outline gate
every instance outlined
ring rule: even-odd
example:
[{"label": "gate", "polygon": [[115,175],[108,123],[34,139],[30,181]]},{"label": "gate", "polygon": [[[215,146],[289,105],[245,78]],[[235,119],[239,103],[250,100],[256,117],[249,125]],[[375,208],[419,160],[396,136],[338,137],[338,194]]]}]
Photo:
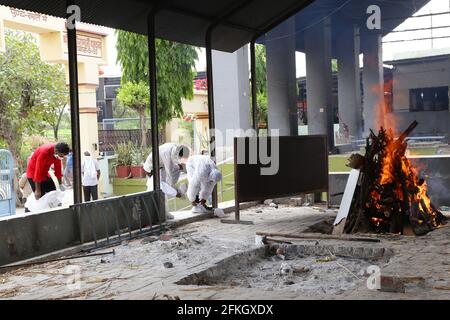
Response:
[{"label": "gate", "polygon": [[7,150],[0,149],[0,216],[13,215],[15,214],[15,198],[16,200],[14,189],[14,162],[11,153]]}]

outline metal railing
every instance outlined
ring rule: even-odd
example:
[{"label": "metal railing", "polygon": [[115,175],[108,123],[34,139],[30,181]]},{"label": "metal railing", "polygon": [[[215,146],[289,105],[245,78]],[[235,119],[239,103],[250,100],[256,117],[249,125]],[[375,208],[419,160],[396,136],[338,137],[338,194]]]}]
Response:
[{"label": "metal railing", "polygon": [[16,198],[14,190],[14,161],[11,153],[7,150],[0,149],[0,216],[13,215],[15,214],[16,205],[15,202]]},{"label": "metal railing", "polygon": [[[137,129],[133,129],[131,130],[98,130],[99,144],[99,152],[113,152],[119,143],[127,143],[131,141],[136,143],[140,145],[142,141],[142,137],[141,130]],[[151,133],[149,129],[147,132],[147,142],[151,142]]]},{"label": "metal railing", "polygon": [[161,194],[152,191],[111,198],[78,204],[73,205],[70,207],[76,215],[78,220],[79,236],[81,244],[93,241],[92,249],[118,244],[125,240],[127,240],[161,231],[165,220],[165,210],[160,210],[162,202]]}]

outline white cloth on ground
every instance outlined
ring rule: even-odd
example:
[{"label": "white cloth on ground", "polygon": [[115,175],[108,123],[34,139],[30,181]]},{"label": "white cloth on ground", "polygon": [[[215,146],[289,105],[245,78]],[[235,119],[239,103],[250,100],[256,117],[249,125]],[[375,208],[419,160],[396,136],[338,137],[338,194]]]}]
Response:
[{"label": "white cloth on ground", "polygon": [[34,212],[43,210],[47,209],[56,208],[62,205],[65,195],[64,191],[52,191],[47,193],[43,196],[37,200],[34,196],[29,196],[24,206],[31,211],[29,212]]},{"label": "white cloth on ground", "polygon": [[195,200],[196,196],[198,195],[200,199],[208,199],[211,195],[215,185],[223,178],[218,168],[214,162],[209,156],[205,155],[195,155],[190,157],[186,164],[187,176],[189,183],[187,194],[188,198],[191,202]]},{"label": "white cloth on ground", "polygon": [[99,166],[96,160],[95,160],[90,156],[85,156],[85,158],[82,164],[81,169],[82,175],[83,173],[82,180],[82,185],[85,186],[95,186],[98,184],[98,180],[97,171],[99,170]]}]

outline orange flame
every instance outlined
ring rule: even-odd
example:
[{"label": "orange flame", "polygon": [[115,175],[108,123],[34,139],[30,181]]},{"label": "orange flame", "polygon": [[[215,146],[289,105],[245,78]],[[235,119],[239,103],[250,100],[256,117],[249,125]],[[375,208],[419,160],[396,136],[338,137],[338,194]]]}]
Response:
[{"label": "orange flame", "polygon": [[[419,204],[419,210],[423,216],[427,212],[430,216],[431,222],[434,227],[438,227],[437,214],[431,205],[431,201],[427,193],[428,189],[427,183],[419,179],[419,168],[406,157],[404,147],[397,144],[394,135],[399,131],[396,131],[395,117],[389,117],[389,124],[386,115],[389,111],[386,99],[386,93],[393,84],[392,80],[385,83],[384,93],[380,93],[380,87],[376,87],[372,88],[372,92],[379,93],[380,99],[376,109],[376,115],[374,119],[374,127],[389,128],[386,132],[387,138],[387,143],[381,155],[382,166],[378,182],[380,186],[391,184],[393,185],[395,195],[398,200],[404,201],[404,194],[407,194],[410,207],[414,201]],[[371,203],[377,210],[381,211],[384,207],[381,203],[381,195],[374,189],[370,195],[372,200]],[[374,217],[370,219],[374,225],[378,227],[385,221],[383,219]],[[402,186],[402,180],[398,177],[399,171],[406,183],[406,186]]]}]

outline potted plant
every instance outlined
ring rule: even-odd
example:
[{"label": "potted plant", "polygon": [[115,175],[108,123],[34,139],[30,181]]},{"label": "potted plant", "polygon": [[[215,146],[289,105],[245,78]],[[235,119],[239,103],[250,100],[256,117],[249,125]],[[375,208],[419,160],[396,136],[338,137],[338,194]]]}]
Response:
[{"label": "potted plant", "polygon": [[143,166],[148,149],[146,148],[142,148],[137,145],[134,145],[132,154],[131,171],[131,175],[135,178],[145,178],[146,174],[143,168]]},{"label": "potted plant", "polygon": [[117,157],[116,174],[118,178],[126,178],[130,176],[132,159],[133,146],[133,142],[129,142],[125,143],[120,143],[116,146],[115,151]]}]

